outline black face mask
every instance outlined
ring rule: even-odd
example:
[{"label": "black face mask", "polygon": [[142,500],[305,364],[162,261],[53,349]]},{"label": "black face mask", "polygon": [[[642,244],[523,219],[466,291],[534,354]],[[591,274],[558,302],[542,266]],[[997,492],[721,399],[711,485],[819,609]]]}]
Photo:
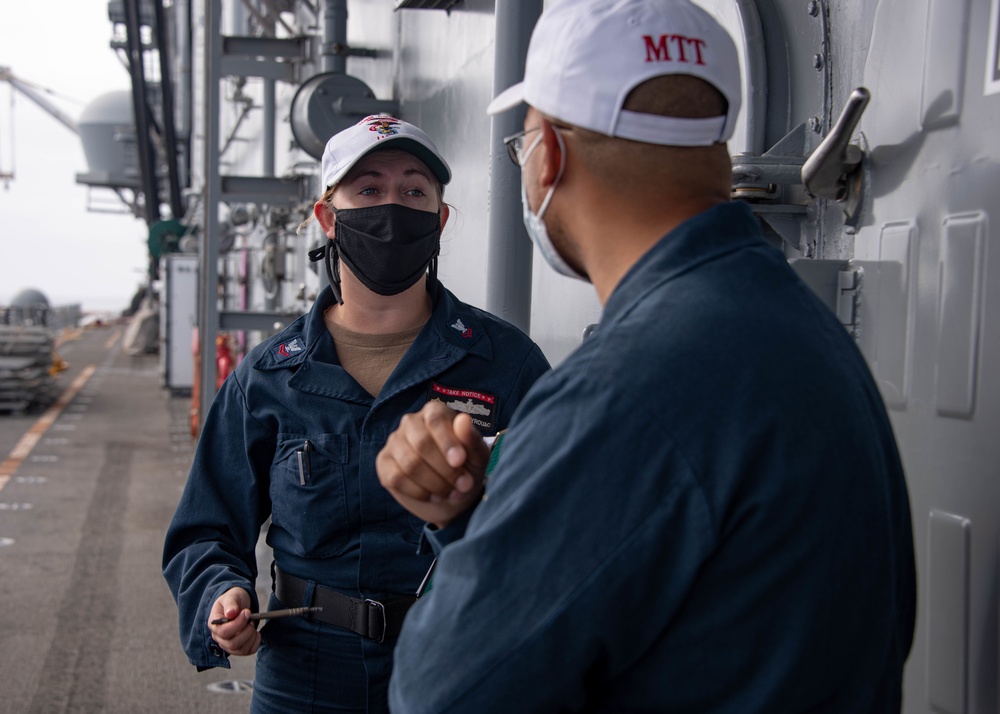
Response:
[{"label": "black face mask", "polygon": [[377,294],[388,296],[398,294],[415,284],[422,277],[429,264],[434,273],[440,244],[440,216],[436,213],[414,209],[398,204],[385,204],[363,208],[335,210],[335,241],[331,241],[321,250],[311,251],[317,254],[315,260],[326,256],[328,276],[338,302],[342,302],[339,289],[340,277],[336,263],[338,255],[364,285]]}]

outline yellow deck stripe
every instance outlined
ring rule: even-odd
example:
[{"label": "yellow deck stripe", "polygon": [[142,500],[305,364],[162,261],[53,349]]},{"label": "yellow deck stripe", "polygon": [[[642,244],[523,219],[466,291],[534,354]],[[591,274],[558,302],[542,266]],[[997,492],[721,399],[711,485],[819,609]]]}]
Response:
[{"label": "yellow deck stripe", "polygon": [[111,349],[115,343],[122,334],[122,328],[116,328],[115,330],[105,343],[105,349]]},{"label": "yellow deck stripe", "polygon": [[42,415],[22,437],[4,461],[0,465],[0,491],[4,487],[12,476],[31,452],[43,435],[89,379],[96,370],[96,365],[88,365],[76,378],[51,407],[45,411]]}]

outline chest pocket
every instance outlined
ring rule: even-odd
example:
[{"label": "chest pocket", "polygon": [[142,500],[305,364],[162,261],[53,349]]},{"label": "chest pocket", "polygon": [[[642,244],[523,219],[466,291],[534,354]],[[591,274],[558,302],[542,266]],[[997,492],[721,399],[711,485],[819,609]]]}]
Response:
[{"label": "chest pocket", "polygon": [[338,555],[347,546],[352,530],[346,497],[345,468],[348,462],[348,439],[345,435],[329,434],[313,435],[279,434],[271,472],[270,492],[272,503],[272,522],[290,535],[296,544],[295,555],[316,558]]}]

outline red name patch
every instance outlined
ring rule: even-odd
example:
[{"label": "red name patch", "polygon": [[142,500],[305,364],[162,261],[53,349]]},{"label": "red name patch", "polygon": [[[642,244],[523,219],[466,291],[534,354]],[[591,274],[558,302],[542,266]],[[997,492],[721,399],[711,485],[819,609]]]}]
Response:
[{"label": "red name patch", "polygon": [[495,403],[496,396],[471,390],[455,389],[445,387],[433,382],[431,387],[433,391],[444,396],[463,399],[469,398],[485,402],[491,404]]},{"label": "red name patch", "polygon": [[440,401],[453,410],[468,414],[476,426],[484,436],[493,435],[496,431],[497,399],[495,395],[476,390],[453,388],[432,382],[428,388],[427,397],[428,401]]}]

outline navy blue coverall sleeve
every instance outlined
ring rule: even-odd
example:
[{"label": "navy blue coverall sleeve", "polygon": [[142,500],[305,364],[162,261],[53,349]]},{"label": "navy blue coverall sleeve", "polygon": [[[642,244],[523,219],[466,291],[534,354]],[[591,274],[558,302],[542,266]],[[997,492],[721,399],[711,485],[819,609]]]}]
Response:
[{"label": "navy blue coverall sleeve", "polygon": [[275,447],[275,438],[252,416],[236,372],[227,378],[209,410],[194,458],[192,473],[211,474],[210,478],[189,478],[168,532],[164,547],[163,562],[164,574],[178,604],[181,641],[190,661],[199,668],[228,667],[228,656],[212,639],[207,624],[212,605],[221,594],[233,587],[242,587],[250,594],[253,611],[259,607],[254,586],[256,576],[255,551],[262,525],[270,511],[267,474]]}]

